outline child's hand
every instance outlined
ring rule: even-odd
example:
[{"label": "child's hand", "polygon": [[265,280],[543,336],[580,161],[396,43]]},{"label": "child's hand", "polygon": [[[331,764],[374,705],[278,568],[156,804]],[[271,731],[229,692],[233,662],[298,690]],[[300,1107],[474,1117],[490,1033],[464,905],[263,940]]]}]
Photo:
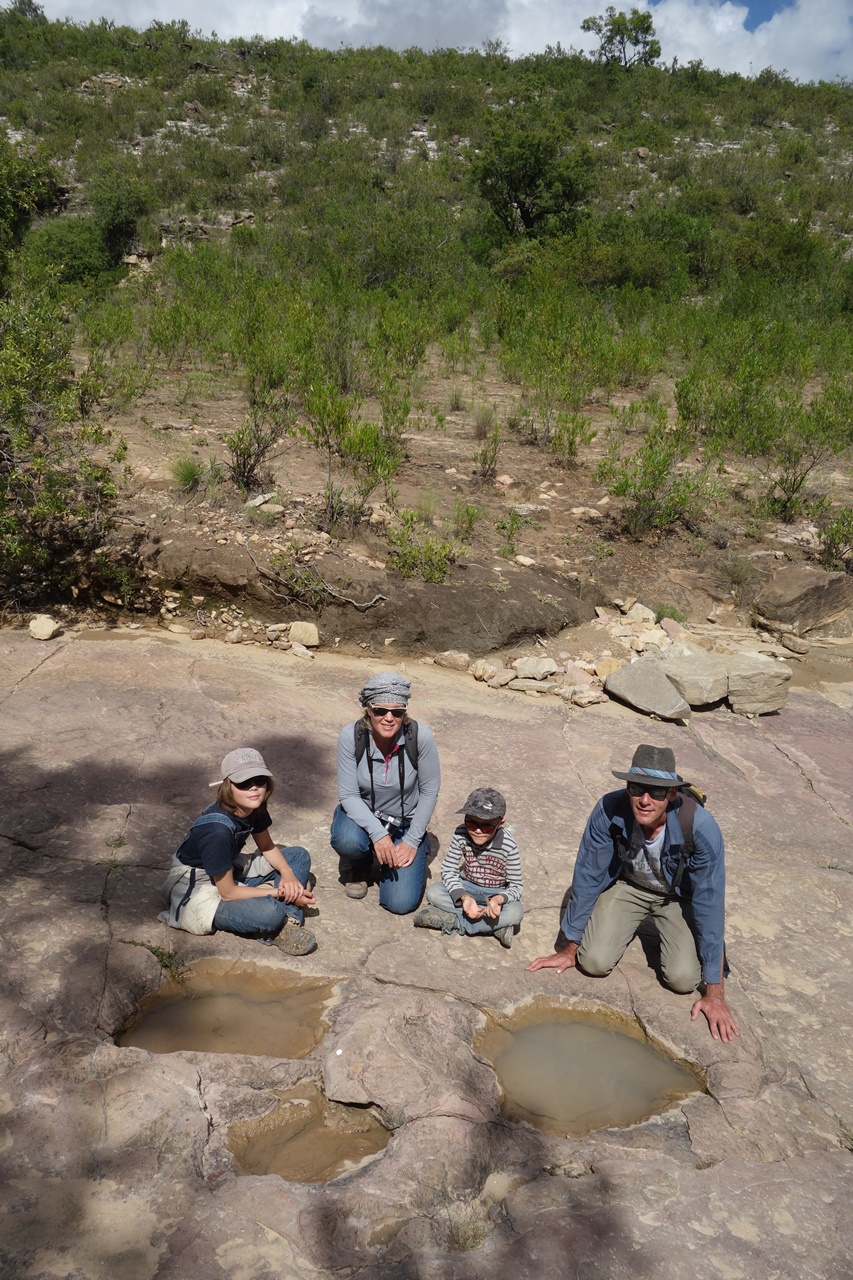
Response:
[{"label": "child's hand", "polygon": [[488,904],[482,910],[485,915],[492,919],[497,919],[500,915],[501,910],[507,899],[502,895],[495,895],[489,898]]},{"label": "child's hand", "polygon": [[475,900],[469,895],[464,895],[461,903],[464,915],[473,921],[480,919],[486,910],[486,907],[477,904]]}]

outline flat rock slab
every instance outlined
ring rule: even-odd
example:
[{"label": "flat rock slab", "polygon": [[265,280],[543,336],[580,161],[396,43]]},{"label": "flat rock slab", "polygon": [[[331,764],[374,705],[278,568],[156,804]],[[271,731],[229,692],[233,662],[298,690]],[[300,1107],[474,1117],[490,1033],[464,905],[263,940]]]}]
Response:
[{"label": "flat rock slab", "polygon": [[[468,790],[487,783],[502,789],[523,858],[526,914],[510,952],[491,939],[447,938],[380,911],[373,886],[362,902],[345,898],[328,842],[337,731],[358,713],[356,694],[367,675],[388,665],[387,653],[363,662],[319,652],[313,663],[297,663],[285,653],[152,633],[73,635],[38,644],[22,632],[0,633],[5,800],[0,826],[0,1096],[2,1103],[0,1229],[5,1267],[17,1277],[117,1274],[135,1280],[237,1280],[272,1275],[308,1280],[354,1270],[363,1278],[551,1276],[566,1270],[606,1280],[656,1273],[714,1278],[769,1275],[839,1280],[850,1273],[853,1103],[853,840],[853,775],[849,703],[794,689],[779,713],[750,721],[722,709],[695,715],[688,726],[644,720],[613,701],[577,714],[559,699],[518,697],[440,668],[397,659],[414,683],[413,713],[437,734],[445,781],[434,819],[433,879]],[[646,939],[635,940],[608,979],[525,971],[524,963],[553,949],[577,846],[591,806],[642,740],[674,747],[680,772],[703,787],[727,839],[729,992],[742,1034],[732,1046],[719,1045],[689,1015],[692,1001],[661,986]],[[570,1140],[501,1121],[496,1079],[474,1044],[486,1016],[554,1002],[579,1009],[604,1005],[639,1021],[658,1042],[703,1067],[709,1087],[646,1124]],[[172,852],[203,805],[222,754],[240,743],[259,747],[274,772],[273,835],[309,847],[317,877],[316,954],[297,960],[228,934],[194,938],[160,925],[158,888]],[[113,1045],[112,1037],[160,980],[158,954],[174,948],[186,962],[212,957],[240,977],[252,966],[340,979],[325,1041],[300,1061],[185,1052],[159,1056]],[[235,1175],[227,1126],[272,1111],[282,1090],[308,1078],[332,1096],[371,1108],[393,1133],[386,1154],[325,1187]]]}]

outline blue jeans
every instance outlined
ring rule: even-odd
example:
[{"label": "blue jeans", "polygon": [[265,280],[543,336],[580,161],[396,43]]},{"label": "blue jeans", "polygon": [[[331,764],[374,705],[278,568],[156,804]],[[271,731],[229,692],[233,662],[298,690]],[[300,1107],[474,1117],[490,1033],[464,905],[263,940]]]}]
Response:
[{"label": "blue jeans", "polygon": [[[468,935],[485,934],[492,934],[499,928],[519,925],[523,917],[523,907],[520,901],[504,902],[497,920],[485,917],[475,920],[469,919],[464,913],[461,906],[457,907],[443,882],[439,881],[429,884],[427,891],[427,898],[430,904],[444,911],[454,913],[459,921],[460,931]],[[491,897],[500,893],[501,889],[488,889],[463,879],[461,882],[464,892],[469,895],[480,905],[486,905]]]},{"label": "blue jeans", "polygon": [[[217,908],[213,923],[214,929],[226,931],[245,937],[268,939],[276,937],[283,927],[289,915],[301,924],[304,918],[302,908],[271,896],[253,898],[222,900]],[[283,857],[301,884],[306,884],[310,867],[310,855],[306,849],[297,846],[280,849]],[[248,877],[243,883],[252,887],[268,884],[272,887],[277,886],[281,877],[275,870],[265,876]]]},{"label": "blue jeans", "polygon": [[[406,914],[416,909],[422,898],[426,874],[426,863],[430,848],[429,837],[425,834],[418,847],[413,861],[408,867],[398,868],[380,865],[379,884],[379,901],[381,906],[395,914]],[[334,813],[331,826],[330,843],[345,866],[363,870],[366,879],[370,870],[372,858],[372,843],[367,832],[348,816],[339,804]],[[389,832],[395,844],[400,844],[409,826],[406,822],[402,828],[392,826]]]}]

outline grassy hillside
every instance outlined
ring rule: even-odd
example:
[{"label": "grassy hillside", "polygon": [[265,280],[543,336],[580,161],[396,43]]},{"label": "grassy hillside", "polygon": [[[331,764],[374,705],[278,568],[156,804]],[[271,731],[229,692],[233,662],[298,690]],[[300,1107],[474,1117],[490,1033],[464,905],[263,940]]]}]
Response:
[{"label": "grassy hillside", "polygon": [[[847,564],[853,515],[820,468],[853,444],[853,86],[798,85],[769,70],[751,81],[703,67],[613,67],[559,48],[513,60],[499,47],[477,51],[317,50],[290,40],[203,40],[181,23],[133,29],[49,21],[27,0],[0,13],[0,111],[10,142],[0,144],[0,444],[0,529],[3,594],[18,601],[69,588],[106,536],[124,452],[110,419],[164,375],[240,387],[245,421],[226,440],[233,476],[249,488],[264,475],[264,447],[301,431],[325,467],[326,487],[317,522],[340,538],[355,528],[370,496],[394,494],[411,430],[426,421],[439,430],[449,406],[422,398],[427,358],[474,386],[490,369],[517,390],[509,410],[480,414],[476,465],[487,484],[509,439],[542,451],[547,466],[592,466],[585,451],[597,432],[596,478],[619,502],[620,532],[639,538],[700,524],[717,502],[741,503],[742,519],[815,517],[821,527],[826,564]],[[736,458],[755,480],[733,492],[725,470]],[[404,515],[397,537],[419,549],[424,537]],[[199,471],[183,479],[196,489],[218,478]],[[601,410],[619,402],[601,431]]]}]

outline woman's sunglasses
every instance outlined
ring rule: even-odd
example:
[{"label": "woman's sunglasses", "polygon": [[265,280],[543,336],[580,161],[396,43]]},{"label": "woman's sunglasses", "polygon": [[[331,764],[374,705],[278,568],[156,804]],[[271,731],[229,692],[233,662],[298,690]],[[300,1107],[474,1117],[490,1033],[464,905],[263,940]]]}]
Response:
[{"label": "woman's sunglasses", "polygon": [[666,799],[671,788],[664,786],[653,786],[644,784],[628,782],[627,787],[628,795],[638,799],[647,793],[652,800],[659,801]]},{"label": "woman's sunglasses", "polygon": [[266,789],[269,784],[269,778],[263,776],[259,776],[238,782],[233,780],[230,785],[239,790],[248,790],[256,787]]},{"label": "woman's sunglasses", "polygon": [[401,707],[386,707],[370,706],[369,710],[371,714],[378,718],[382,718],[389,715],[401,720],[405,714],[405,708]]}]

